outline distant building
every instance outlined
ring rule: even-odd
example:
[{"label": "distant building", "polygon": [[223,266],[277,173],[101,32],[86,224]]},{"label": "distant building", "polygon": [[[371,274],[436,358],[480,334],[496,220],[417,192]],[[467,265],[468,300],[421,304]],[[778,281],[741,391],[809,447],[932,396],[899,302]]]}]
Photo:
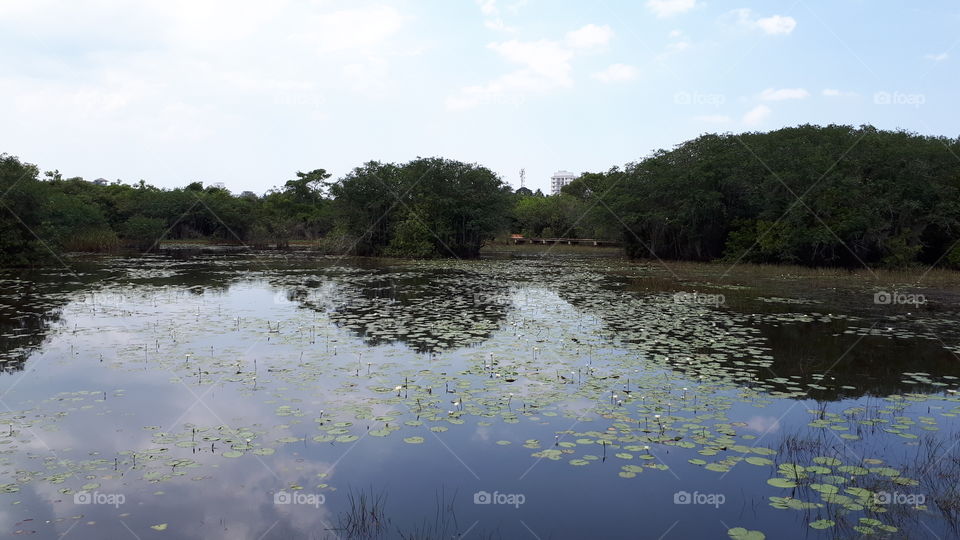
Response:
[{"label": "distant building", "polygon": [[92,183],[93,183],[100,186],[105,186],[109,184],[108,180],[104,178],[99,178],[92,181]]},{"label": "distant building", "polygon": [[552,195],[557,195],[561,193],[561,189],[576,179],[576,175],[572,172],[560,170],[556,172],[551,178],[551,191]]}]

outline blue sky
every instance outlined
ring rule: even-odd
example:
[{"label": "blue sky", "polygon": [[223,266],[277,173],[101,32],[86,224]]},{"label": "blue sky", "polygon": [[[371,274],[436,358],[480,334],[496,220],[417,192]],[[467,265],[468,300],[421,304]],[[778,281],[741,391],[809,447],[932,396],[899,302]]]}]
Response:
[{"label": "blue sky", "polygon": [[767,130],[803,123],[864,124],[956,137],[959,133],[960,4],[955,1],[896,2],[873,0],[705,2],[701,0],[575,1],[515,0],[433,0],[384,2],[200,0],[129,1],[0,0],[0,150],[66,175],[148,182],[172,188],[191,181],[224,182],[230,190],[262,192],[304,170],[324,168],[338,176],[367,160],[404,161],[420,156],[442,156],[487,165],[517,188],[519,169],[526,168],[528,187],[547,190],[554,170],[595,171],[637,160],[706,132]]}]

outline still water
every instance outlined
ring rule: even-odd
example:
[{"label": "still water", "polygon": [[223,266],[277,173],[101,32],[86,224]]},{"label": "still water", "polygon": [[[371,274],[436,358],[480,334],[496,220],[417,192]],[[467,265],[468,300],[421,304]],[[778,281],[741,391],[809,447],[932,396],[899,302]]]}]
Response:
[{"label": "still water", "polygon": [[414,262],[265,255],[94,258],[71,260],[71,268],[0,276],[0,537],[87,538],[754,538],[957,537],[960,463],[957,415],[960,411],[960,288],[910,289],[923,294],[922,304],[866,282],[746,275],[711,266],[666,268],[605,258],[566,257]]}]

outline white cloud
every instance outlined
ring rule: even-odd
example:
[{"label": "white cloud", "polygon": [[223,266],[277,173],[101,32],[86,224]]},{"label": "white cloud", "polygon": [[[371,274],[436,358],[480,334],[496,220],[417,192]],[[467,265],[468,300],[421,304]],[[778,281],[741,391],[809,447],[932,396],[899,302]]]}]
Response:
[{"label": "white cloud", "polygon": [[571,63],[574,53],[559,42],[547,40],[529,41],[509,40],[511,41],[490,43],[487,48],[495,51],[508,62],[521,65],[519,69],[496,78],[485,84],[465,87],[458,94],[447,99],[446,103],[447,109],[465,109],[492,102],[515,104],[519,104],[527,94],[543,92],[572,85],[572,67]]},{"label": "white cloud", "polygon": [[523,65],[525,69],[558,83],[565,84],[569,82],[571,69],[570,61],[573,56],[572,52],[555,41],[543,40],[528,42],[516,40],[489,44],[488,47],[498,53],[505,59],[510,62]]},{"label": "white cloud", "polygon": [[367,93],[369,95],[377,95],[382,96],[387,92],[388,86],[386,83],[388,79],[388,73],[387,62],[381,58],[372,58],[365,62],[356,62],[345,65],[343,69],[343,74],[345,81],[349,82],[353,89]]},{"label": "white cloud", "polygon": [[513,33],[518,31],[517,27],[509,26],[500,18],[493,19],[488,19],[484,21],[484,26],[492,30],[504,32],[508,32]]},{"label": "white cloud", "polygon": [[824,89],[821,94],[826,97],[856,97],[859,95],[855,92],[849,91],[843,91],[836,89]]},{"label": "white cloud", "polygon": [[666,45],[666,51],[663,53],[657,56],[658,60],[663,60],[671,55],[683,52],[689,49],[693,46],[688,37],[680,30],[672,30],[668,35],[671,40],[671,42]]},{"label": "white cloud", "polygon": [[759,30],[768,35],[787,35],[791,34],[798,24],[795,19],[788,16],[774,15],[769,17],[755,18],[752,11],[747,8],[743,8],[731,11],[731,14],[736,17],[737,23],[741,26],[755,30]]},{"label": "white cloud", "polygon": [[513,33],[519,31],[516,27],[508,25],[501,16],[505,12],[511,15],[515,15],[526,2],[526,0],[521,0],[508,4],[502,9],[497,3],[498,0],[475,0],[485,18],[484,22],[484,26],[489,29],[497,31]]},{"label": "white cloud", "polygon": [[761,104],[752,109],[745,114],[742,119],[743,123],[749,126],[757,126],[761,124],[771,115],[772,111],[768,106]]},{"label": "white cloud", "polygon": [[589,24],[579,29],[566,33],[566,42],[572,47],[578,49],[586,49],[596,47],[606,46],[614,36],[614,32],[608,25],[600,26]]},{"label": "white cloud", "polygon": [[480,7],[482,13],[487,16],[495,16],[499,14],[499,9],[496,4],[497,0],[477,0],[477,3]]},{"label": "white cloud", "polygon": [[[572,61],[576,54],[609,44],[615,32],[609,27],[589,24],[581,28],[567,33],[563,42],[543,39],[535,41],[510,40],[490,43],[487,47],[497,53],[507,62],[518,65],[518,68],[482,84],[464,87],[455,95],[448,97],[445,102],[447,108],[454,110],[466,109],[489,103],[518,105],[530,95],[541,94],[552,90],[573,86]],[[607,75],[625,77],[631,74],[621,68],[618,73]]]},{"label": "white cloud", "polygon": [[697,6],[696,0],[650,0],[646,3],[646,7],[652,11],[658,17],[669,17],[687,12],[693,9]]},{"label": "white cloud", "polygon": [[924,57],[935,62],[941,62],[949,59],[949,55],[946,51],[938,54],[929,54]]},{"label": "white cloud", "polygon": [[810,96],[809,92],[805,89],[801,88],[789,88],[777,89],[769,88],[761,92],[760,98],[765,101],[778,101],[798,99],[804,99]]},{"label": "white cloud", "polygon": [[[208,157],[278,143],[276,138],[254,135],[270,122],[283,122],[295,133],[322,117],[346,108],[339,103],[391,96],[392,82],[405,67],[404,55],[424,41],[404,31],[412,17],[396,8],[375,3],[341,10],[326,3],[260,3],[247,0],[196,2],[186,0],[68,3],[39,0],[10,11],[0,5],[0,50],[23,35],[24,46],[8,59],[0,76],[0,101],[9,105],[3,113],[5,122],[25,126],[14,145],[5,137],[0,143],[29,159],[51,159],[59,167],[76,175],[172,182],[189,168],[191,176],[224,175],[240,178],[250,187],[259,182],[240,169],[216,172],[194,150],[209,144]],[[46,151],[49,132],[72,133],[78,144],[55,152]],[[111,174],[89,149],[96,143],[116,149]],[[142,159],[149,148],[183,157],[177,165]],[[33,45],[27,33],[43,37],[44,47]]]},{"label": "white cloud", "polygon": [[797,23],[794,18],[787,16],[774,15],[774,16],[758,19],[755,24],[759,28],[769,35],[789,35],[795,28]]},{"label": "white cloud", "polygon": [[611,83],[635,80],[639,75],[639,71],[633,66],[617,63],[609,66],[605,69],[592,75],[592,77],[604,83]]},{"label": "white cloud", "polygon": [[406,18],[394,8],[389,6],[373,6],[368,8],[348,9],[323,14],[313,17],[308,31],[291,35],[291,39],[314,46],[320,54],[351,49],[367,49],[378,46],[396,34],[402,27]]}]

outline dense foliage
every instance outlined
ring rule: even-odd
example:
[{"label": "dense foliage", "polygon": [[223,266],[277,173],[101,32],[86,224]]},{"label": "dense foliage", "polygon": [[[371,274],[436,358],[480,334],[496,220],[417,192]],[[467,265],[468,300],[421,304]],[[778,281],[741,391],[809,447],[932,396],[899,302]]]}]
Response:
[{"label": "dense foliage", "polygon": [[619,230],[629,255],[676,259],[741,261],[856,267],[863,265],[900,266],[911,263],[960,262],[960,140],[878,130],[872,127],[818,126],[807,125],[765,133],[706,135],[668,151],[661,151],[640,162],[599,175],[588,175],[570,185],[566,191],[594,204],[591,211],[597,220]]},{"label": "dense foliage", "polygon": [[0,265],[38,264],[64,250],[105,250],[125,246],[151,251],[164,239],[205,239],[264,247],[286,248],[291,241],[308,241],[329,252],[412,257],[477,257],[482,246],[501,232],[537,237],[566,237],[622,240],[629,256],[856,267],[863,265],[901,266],[916,263],[960,267],[960,140],[864,127],[806,125],[767,133],[705,135],[627,166],[600,173],[585,173],[554,197],[522,188],[514,192],[495,174],[482,166],[438,158],[419,158],[404,164],[368,162],[334,181],[323,168],[303,173],[261,196],[247,192],[240,195],[196,182],[174,190],[159,189],[145,183],[100,185],[77,178],[63,179],[57,171],[44,173],[12,156],[0,155]]},{"label": "dense foliage", "polygon": [[507,228],[512,200],[509,187],[487,168],[439,158],[420,158],[401,166],[371,162],[355,169],[331,187],[337,219],[344,232],[354,239],[355,252],[365,255],[387,255],[424,257],[432,256],[477,257],[485,241]]},{"label": "dense foliage", "polygon": [[58,172],[49,172],[42,180],[36,167],[11,156],[1,155],[0,168],[0,265],[15,266],[46,262],[64,250],[101,251],[123,246],[150,251],[162,240],[200,239],[262,247],[287,247],[291,241],[315,241],[317,246],[334,252],[421,257],[447,256],[476,257],[484,243],[508,228],[512,201],[509,188],[487,168],[443,159],[418,159],[403,165],[368,163],[333,183],[325,169],[302,173],[262,196],[246,192],[236,197],[224,189],[195,182],[173,190],[158,189],[142,181],[134,185],[116,183],[101,185],[78,178],[63,179]]}]

